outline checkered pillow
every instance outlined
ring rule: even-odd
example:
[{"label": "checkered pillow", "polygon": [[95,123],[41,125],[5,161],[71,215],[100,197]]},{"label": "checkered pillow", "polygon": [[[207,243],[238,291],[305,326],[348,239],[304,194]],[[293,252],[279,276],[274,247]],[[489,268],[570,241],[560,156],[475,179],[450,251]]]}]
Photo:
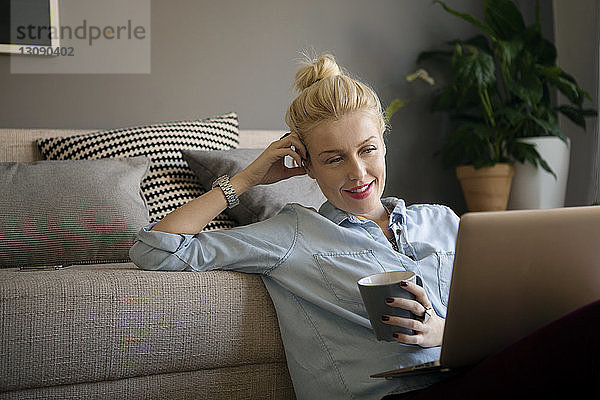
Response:
[{"label": "checkered pillow", "polygon": [[[52,160],[116,158],[139,156],[148,156],[151,161],[149,173],[142,182],[141,187],[148,204],[151,221],[156,221],[175,209],[205,192],[194,173],[189,169],[181,154],[180,150],[224,150],[237,148],[239,144],[238,119],[235,112],[202,120],[180,121],[117,129],[73,136],[38,139],[36,142],[44,158]],[[223,212],[207,225],[206,230],[226,229],[233,227],[235,223]]]}]

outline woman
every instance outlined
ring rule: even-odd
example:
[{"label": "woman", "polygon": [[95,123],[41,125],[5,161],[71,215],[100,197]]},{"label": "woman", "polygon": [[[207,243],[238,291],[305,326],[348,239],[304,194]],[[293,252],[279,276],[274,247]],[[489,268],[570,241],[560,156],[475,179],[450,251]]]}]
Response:
[{"label": "woman", "polygon": [[[273,143],[248,167],[234,176],[218,179],[212,190],[174,211],[158,222],[143,228],[130,252],[131,259],[143,269],[203,271],[213,269],[227,269],[260,274],[276,308],[290,372],[298,399],[378,399],[391,392],[402,392],[425,387],[438,380],[437,376],[419,376],[396,381],[368,378],[373,373],[439,359],[458,222],[458,217],[447,207],[435,205],[415,205],[406,207],[403,201],[395,198],[381,198],[385,184],[385,125],[379,100],[369,87],[342,74],[333,57],[325,54],[315,62],[303,66],[296,75],[295,86],[299,93],[286,112],[286,121],[292,133]],[[207,223],[226,208],[235,206],[238,196],[253,186],[272,183],[303,173],[316,180],[327,200],[318,211],[290,203],[277,215],[266,221],[225,231],[199,233]],[[412,270],[423,279],[423,287],[407,282],[405,288],[416,295],[416,301],[395,298],[386,300],[391,307],[404,308],[423,318],[418,320],[384,316],[385,323],[416,330],[416,335],[395,334],[398,343],[376,341],[355,282],[374,272]],[[284,156],[291,156],[299,166],[287,169],[283,162]]]}]

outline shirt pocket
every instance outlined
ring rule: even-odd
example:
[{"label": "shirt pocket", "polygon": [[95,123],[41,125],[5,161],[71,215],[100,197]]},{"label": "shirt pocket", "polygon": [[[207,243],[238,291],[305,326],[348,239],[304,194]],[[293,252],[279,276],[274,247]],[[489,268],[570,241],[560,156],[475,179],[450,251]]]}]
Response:
[{"label": "shirt pocket", "polygon": [[448,306],[448,300],[453,269],[454,255],[454,251],[448,251],[446,252],[436,252],[436,256],[437,256],[439,260],[438,273],[438,282],[440,297],[441,301],[444,306]]},{"label": "shirt pocket", "polygon": [[347,252],[339,252],[312,254],[323,277],[323,281],[325,285],[333,295],[337,301],[348,306],[359,306],[362,312],[364,307],[360,293],[358,288],[357,281],[366,276],[377,273],[385,272],[386,270],[378,260],[372,250],[363,250],[365,251]]}]

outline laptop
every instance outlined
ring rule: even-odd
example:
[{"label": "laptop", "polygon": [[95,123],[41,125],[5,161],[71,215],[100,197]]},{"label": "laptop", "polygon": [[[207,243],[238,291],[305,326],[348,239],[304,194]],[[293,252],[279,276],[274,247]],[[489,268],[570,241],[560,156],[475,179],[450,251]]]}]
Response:
[{"label": "laptop", "polygon": [[375,374],[370,377],[393,379],[411,374],[458,369],[476,364],[485,358],[552,321],[580,307],[600,299],[600,206],[550,209],[467,213],[461,217],[459,228],[440,360],[419,365]]}]

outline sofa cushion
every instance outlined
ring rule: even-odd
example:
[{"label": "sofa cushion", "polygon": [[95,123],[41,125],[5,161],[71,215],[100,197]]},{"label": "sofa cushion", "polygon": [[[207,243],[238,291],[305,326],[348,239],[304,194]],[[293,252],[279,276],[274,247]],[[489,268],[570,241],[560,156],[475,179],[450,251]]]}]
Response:
[{"label": "sofa cushion", "polygon": [[31,266],[82,263],[105,262],[113,260],[129,260],[128,251],[139,228],[149,222],[147,206],[140,189],[140,184],[149,169],[149,160],[146,156],[121,159],[52,161],[39,161],[31,163],[0,163],[0,208],[2,212],[2,228],[0,232],[0,267]]},{"label": "sofa cushion", "polygon": [[[226,210],[239,225],[244,225],[264,220],[274,215],[281,210],[285,204],[293,202],[318,209],[326,200],[315,181],[304,175],[290,178],[273,184],[255,186],[240,196],[240,204],[236,207]],[[236,149],[224,151],[182,151],[184,159],[197,176],[204,187],[210,188],[213,181],[218,177],[224,174],[232,176],[246,167],[261,154],[263,150],[257,149]]]},{"label": "sofa cushion", "polygon": [[[144,155],[152,159],[149,173],[142,183],[142,188],[148,203],[151,221],[156,221],[178,207],[204,193],[195,176],[183,160],[180,151],[184,149],[199,150],[222,150],[236,148],[239,142],[238,119],[235,113],[228,114],[200,120],[172,122],[102,131],[88,134],[41,139],[36,141],[43,158],[56,160],[73,159],[93,159]],[[233,223],[225,214],[221,214],[204,229],[209,230],[233,227]]]}]

